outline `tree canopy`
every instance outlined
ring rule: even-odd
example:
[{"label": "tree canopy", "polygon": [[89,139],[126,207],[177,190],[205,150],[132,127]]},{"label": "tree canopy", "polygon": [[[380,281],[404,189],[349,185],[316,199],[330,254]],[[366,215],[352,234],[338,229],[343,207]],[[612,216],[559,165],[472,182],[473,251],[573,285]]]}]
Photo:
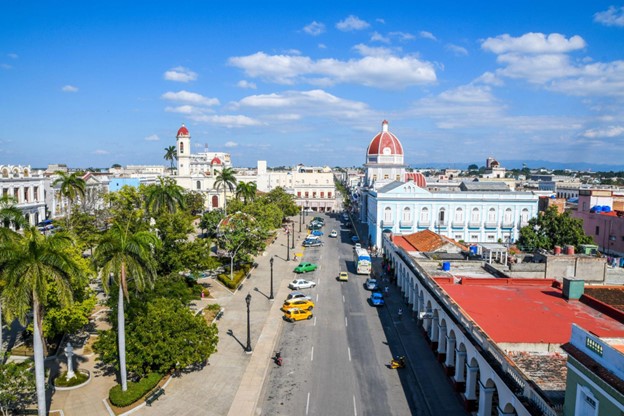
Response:
[{"label": "tree canopy", "polygon": [[581,219],[572,217],[568,211],[559,214],[556,206],[550,206],[544,213],[540,213],[537,217],[530,219],[527,226],[521,228],[518,242],[518,246],[527,251],[542,249],[550,250],[557,246],[573,245],[577,248],[582,244],[593,244],[593,239],[584,233]]}]

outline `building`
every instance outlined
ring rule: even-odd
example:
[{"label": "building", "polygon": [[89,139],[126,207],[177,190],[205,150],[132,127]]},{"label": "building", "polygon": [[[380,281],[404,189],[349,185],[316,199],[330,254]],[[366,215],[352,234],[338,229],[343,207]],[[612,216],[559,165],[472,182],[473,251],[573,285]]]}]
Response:
[{"label": "building", "polygon": [[46,219],[45,188],[46,179],[43,171],[32,170],[30,166],[14,165],[0,165],[0,196],[12,198],[16,206],[21,210],[29,224],[33,226]]},{"label": "building", "polygon": [[583,220],[583,229],[586,234],[593,237],[594,241],[599,247],[600,251],[610,256],[624,257],[624,197],[616,193],[612,190],[594,189],[579,189],[578,209],[572,215]]},{"label": "building", "polygon": [[520,228],[528,224],[529,219],[537,215],[538,207],[538,196],[532,193],[511,191],[505,182],[461,182],[458,191],[428,191],[425,178],[421,173],[415,172],[406,173],[402,146],[398,138],[388,130],[388,121],[383,121],[382,131],[373,138],[367,150],[365,167],[366,171],[364,185],[354,199],[358,201],[360,221],[368,224],[368,245],[380,245],[382,232],[389,231],[395,234],[409,234],[428,229],[455,240],[470,243],[512,242],[518,240]]},{"label": "building", "polygon": [[[559,416],[568,405],[566,355],[568,341],[574,337],[573,325],[580,325],[600,339],[624,337],[624,316],[611,313],[605,299],[592,296],[591,289],[583,288],[583,282],[564,278],[562,282],[551,279],[513,279],[494,277],[481,260],[467,260],[463,258],[441,257],[443,253],[408,252],[404,247],[395,244],[390,233],[384,233],[381,247],[387,272],[400,288],[409,309],[422,328],[423,335],[461,398],[467,410],[480,416],[501,415],[536,415]],[[594,400],[603,400],[594,395]]]}]

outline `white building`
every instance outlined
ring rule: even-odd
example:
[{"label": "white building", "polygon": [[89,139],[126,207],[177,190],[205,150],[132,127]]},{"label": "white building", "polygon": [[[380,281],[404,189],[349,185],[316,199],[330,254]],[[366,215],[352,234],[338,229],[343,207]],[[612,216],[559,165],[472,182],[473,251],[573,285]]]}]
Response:
[{"label": "white building", "polygon": [[511,191],[504,182],[462,182],[459,191],[446,191],[432,192],[428,190],[424,176],[419,173],[406,173],[403,157],[403,148],[397,137],[388,131],[388,124],[385,120],[382,125],[382,131],[373,138],[367,150],[365,187],[360,190],[359,200],[360,220],[368,225],[368,245],[380,245],[382,231],[388,230],[395,234],[409,234],[427,229],[456,240],[473,243],[512,242],[518,240],[520,227],[527,225],[529,219],[537,215],[538,209],[538,196],[531,193]]},{"label": "white building", "polygon": [[46,218],[45,193],[45,177],[42,171],[33,171],[30,166],[12,165],[0,165],[0,190],[1,195],[13,198],[17,207],[22,211],[25,217],[31,225],[35,225]]}]

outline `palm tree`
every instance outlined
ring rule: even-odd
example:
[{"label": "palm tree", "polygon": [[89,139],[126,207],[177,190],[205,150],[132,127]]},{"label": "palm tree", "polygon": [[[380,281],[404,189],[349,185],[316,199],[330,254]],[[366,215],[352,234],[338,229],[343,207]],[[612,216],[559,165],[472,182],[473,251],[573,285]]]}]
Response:
[{"label": "palm tree", "polygon": [[60,193],[63,197],[67,198],[69,202],[68,206],[67,223],[68,229],[70,224],[71,207],[78,196],[80,196],[84,198],[86,189],[86,183],[82,177],[76,172],[70,174],[60,171],[55,172],[59,177],[53,181],[52,186],[60,185]]},{"label": "palm tree", "polygon": [[104,289],[108,292],[110,283],[109,276],[113,279],[118,287],[118,309],[117,313],[118,329],[118,346],[120,375],[122,391],[127,391],[126,357],[124,307],[124,299],[129,300],[128,287],[128,280],[132,278],[136,290],[141,291],[147,286],[151,286],[156,276],[156,271],[152,254],[153,248],[159,246],[160,242],[154,234],[146,231],[139,231],[132,234],[130,220],[125,223],[115,222],[103,237],[95,251],[96,264],[100,267],[100,274]]},{"label": "palm tree", "polygon": [[172,145],[173,146],[169,146],[164,149],[165,151],[164,159],[170,161],[171,165],[171,170],[173,173],[174,165],[174,160],[177,160],[177,152],[176,147]]},{"label": "palm tree", "polygon": [[185,205],[185,201],[183,192],[183,188],[178,185],[172,178],[165,178],[159,177],[159,185],[151,185],[147,191],[146,203],[148,211],[153,214],[157,214],[166,211],[172,213],[178,209],[184,209]]},{"label": "palm tree", "polygon": [[214,187],[217,191],[223,188],[224,194],[224,213],[227,214],[227,209],[226,194],[227,190],[234,191],[237,181],[234,175],[234,172],[232,168],[223,167],[221,170],[216,172],[215,179]]},{"label": "palm tree", "polygon": [[236,197],[240,199],[242,198],[245,205],[248,201],[252,201],[256,198],[257,185],[255,182],[239,182],[236,187]]},{"label": "palm tree", "polygon": [[41,235],[35,227],[25,230],[24,236],[16,240],[0,243],[0,269],[6,285],[3,292],[3,297],[7,308],[7,316],[11,318],[18,317],[23,323],[31,309],[33,313],[33,340],[36,384],[38,407],[38,414],[42,416],[46,415],[46,400],[44,362],[44,349],[42,333],[42,322],[43,316],[42,303],[48,295],[48,290],[55,286],[62,304],[71,303],[72,295],[70,284],[71,277],[80,274],[79,267],[67,249],[74,242],[68,237],[61,233],[48,237]]}]

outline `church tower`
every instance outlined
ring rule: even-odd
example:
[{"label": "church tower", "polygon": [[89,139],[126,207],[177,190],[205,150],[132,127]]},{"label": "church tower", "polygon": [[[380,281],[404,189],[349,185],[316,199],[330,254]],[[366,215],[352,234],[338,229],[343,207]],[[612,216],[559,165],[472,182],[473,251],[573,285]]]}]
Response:
[{"label": "church tower", "polygon": [[189,176],[190,174],[191,151],[190,142],[191,137],[189,132],[183,123],[177,133],[176,140],[177,138],[177,176]]},{"label": "church tower", "polygon": [[382,131],[375,136],[370,143],[367,150],[365,168],[365,187],[378,189],[380,187],[391,182],[396,181],[404,182],[406,178],[404,159],[404,154],[402,146],[397,137],[388,130],[388,121],[384,120],[382,123]]}]

